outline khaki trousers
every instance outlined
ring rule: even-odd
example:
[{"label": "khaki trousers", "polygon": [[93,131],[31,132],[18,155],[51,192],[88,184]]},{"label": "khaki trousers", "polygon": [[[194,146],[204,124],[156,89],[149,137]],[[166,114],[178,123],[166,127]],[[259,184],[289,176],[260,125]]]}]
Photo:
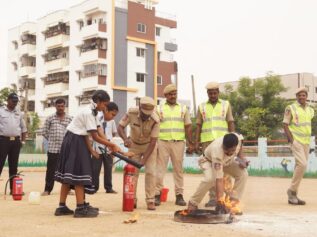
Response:
[{"label": "khaki trousers", "polygon": [[[237,163],[233,161],[232,163],[227,166],[223,167],[224,173],[228,174],[234,178],[235,182],[234,181],[233,191],[231,195],[232,198],[240,200],[244,191],[248,175],[248,173],[246,169],[241,169]],[[203,170],[204,175],[204,179],[202,180],[193,196],[190,198],[190,202],[198,206],[199,204],[202,200],[207,192],[213,187],[215,187],[215,178],[212,173],[212,166],[210,161],[207,161],[203,163],[202,162],[201,167]]]},{"label": "khaki trousers", "polygon": [[[215,186],[214,186],[210,188],[209,193],[209,199],[211,200],[215,200],[216,198],[216,193]],[[202,145],[202,151],[204,152],[207,147],[213,142],[211,141],[207,142],[204,142],[200,145]]]},{"label": "khaki trousers", "polygon": [[175,189],[175,195],[183,194],[184,189],[183,168],[183,164],[185,145],[185,141],[170,141],[158,140],[158,155],[156,164],[157,168],[156,177],[156,187],[155,191],[156,195],[159,195],[161,190],[164,186],[163,183],[164,177],[166,173],[169,159],[171,159],[172,164],[173,168],[173,174]]},{"label": "khaki trousers", "polygon": [[[157,150],[157,146],[156,146],[145,164],[144,169],[145,167],[145,188],[146,202],[154,202],[155,192],[155,180],[156,164]],[[132,143],[132,145],[129,150],[129,151],[134,153],[135,154],[133,158],[132,159],[139,162],[140,161],[143,154],[146,150],[149,144],[141,145],[139,145]],[[139,169],[137,169],[137,171],[134,177],[135,197],[136,200],[137,198],[137,186],[139,174]]]},{"label": "khaki trousers", "polygon": [[300,184],[302,180],[307,167],[307,165],[309,154],[309,144],[303,144],[295,140],[294,140],[292,146],[291,144],[291,149],[295,159],[295,166],[291,184],[290,189],[291,190],[297,192]]}]

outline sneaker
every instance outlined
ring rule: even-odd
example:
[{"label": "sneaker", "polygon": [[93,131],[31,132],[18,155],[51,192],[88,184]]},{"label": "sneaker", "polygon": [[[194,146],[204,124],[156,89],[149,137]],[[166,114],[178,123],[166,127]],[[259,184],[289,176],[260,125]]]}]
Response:
[{"label": "sneaker", "polygon": [[175,205],[182,206],[186,206],[187,205],[184,199],[182,194],[178,194],[177,196],[176,194],[176,198]]},{"label": "sneaker", "polygon": [[96,217],[98,216],[98,212],[94,211],[94,210],[89,208],[85,206],[84,207],[76,208],[75,210],[74,217],[77,218],[89,218]]},{"label": "sneaker", "polygon": [[117,194],[117,191],[116,191],[112,189],[110,190],[106,190],[106,193]]},{"label": "sneaker", "polygon": [[84,206],[97,212],[99,212],[99,208],[91,206],[89,202],[85,202],[84,205]]},{"label": "sneaker", "polygon": [[212,199],[210,199],[205,205],[205,207],[215,207],[217,204],[216,200]]},{"label": "sneaker", "polygon": [[148,202],[147,205],[147,210],[156,210],[154,202]]},{"label": "sneaker", "polygon": [[55,213],[54,215],[57,216],[72,215],[74,214],[74,211],[70,209],[66,206],[62,206],[64,207],[60,207],[56,208]]},{"label": "sneaker", "polygon": [[45,191],[40,195],[42,196],[46,196],[50,195],[50,192],[49,191]]},{"label": "sneaker", "polygon": [[155,206],[160,206],[161,202],[160,197],[161,199],[161,195],[159,194],[160,195],[155,195]]},{"label": "sneaker", "polygon": [[289,189],[287,191],[288,199],[288,203],[292,205],[305,205],[306,203],[305,201],[300,199],[297,197],[297,193],[296,192]]}]

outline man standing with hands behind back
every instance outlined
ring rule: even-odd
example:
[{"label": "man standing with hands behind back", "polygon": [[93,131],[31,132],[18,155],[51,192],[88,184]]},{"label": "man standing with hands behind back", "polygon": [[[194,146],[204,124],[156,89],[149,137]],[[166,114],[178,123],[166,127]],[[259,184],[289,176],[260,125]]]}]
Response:
[{"label": "man standing with hands behind back", "polygon": [[302,87],[297,90],[296,95],[297,101],[290,105],[286,107],[283,122],[284,130],[288,140],[291,145],[291,149],[295,160],[295,166],[292,180],[291,185],[287,191],[288,199],[288,203],[294,205],[304,205],[307,203],[305,201],[298,198],[297,195],[299,186],[306,170],[309,154],[310,143],[311,133],[311,121],[314,116],[314,110],[307,104],[307,100],[308,92],[306,87]]},{"label": "man standing with hands behind back", "polygon": [[[19,156],[20,152],[21,145],[26,143],[25,142],[27,130],[23,116],[20,111],[16,107],[18,103],[19,99],[16,93],[12,93],[8,95],[7,101],[7,105],[0,107],[0,177],[7,157],[8,155],[9,174],[10,178],[13,175],[17,174]],[[10,181],[10,193],[12,193],[12,178]]]},{"label": "man standing with hands behind back", "polygon": [[169,159],[171,159],[173,167],[173,174],[175,186],[175,191],[176,199],[175,204],[181,206],[185,206],[186,203],[183,197],[184,186],[183,169],[183,163],[185,147],[185,140],[187,137],[188,147],[188,152],[192,153],[194,149],[194,144],[192,141],[192,130],[189,112],[186,106],[177,102],[177,88],[173,83],[164,87],[164,95],[167,101],[158,106],[158,111],[160,118],[160,131],[158,145],[157,170],[156,181],[156,188],[155,205],[160,206],[161,191],[163,187],[163,181],[167,168]]}]

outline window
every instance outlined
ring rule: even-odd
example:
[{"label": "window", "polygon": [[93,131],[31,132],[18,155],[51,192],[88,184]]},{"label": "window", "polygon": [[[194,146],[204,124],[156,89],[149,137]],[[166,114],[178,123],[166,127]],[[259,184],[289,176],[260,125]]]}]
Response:
[{"label": "window", "polygon": [[13,70],[16,71],[17,71],[17,69],[18,67],[16,62],[14,62],[12,63],[13,67]]},{"label": "window", "polygon": [[161,34],[161,28],[160,27],[156,27],[156,36],[160,36]]},{"label": "window", "polygon": [[175,74],[171,74],[171,83],[173,84],[177,84],[177,79]]},{"label": "window", "polygon": [[306,85],[305,86],[305,87],[309,93],[310,90],[310,86]]},{"label": "window", "polygon": [[141,48],[136,48],[136,56],[139,57],[143,57],[144,59],[145,55],[145,49]]},{"label": "window", "polygon": [[84,22],[81,20],[78,22],[79,26],[79,30],[81,30],[84,26]]},{"label": "window", "polygon": [[317,93],[317,87],[315,87],[315,93]]},{"label": "window", "polygon": [[144,33],[146,33],[146,25],[141,23],[138,23],[137,28],[137,32]]},{"label": "window", "polygon": [[139,82],[144,82],[145,80],[145,74],[141,73],[136,73],[136,81]]},{"label": "window", "polygon": [[157,52],[157,60],[160,61],[161,59],[161,52]]},{"label": "window", "polygon": [[157,85],[162,85],[163,84],[163,80],[162,75],[157,75]]},{"label": "window", "polygon": [[135,98],[136,102],[136,106],[140,106],[140,97],[137,97]]}]

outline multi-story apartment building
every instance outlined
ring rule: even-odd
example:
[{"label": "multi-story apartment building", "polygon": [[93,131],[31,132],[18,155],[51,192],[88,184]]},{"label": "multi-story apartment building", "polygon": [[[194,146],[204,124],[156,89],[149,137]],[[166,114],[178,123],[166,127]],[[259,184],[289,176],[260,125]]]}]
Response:
[{"label": "multi-story apartment building", "polygon": [[[312,103],[317,103],[317,77],[315,76],[311,73],[295,73],[291,74],[279,75],[282,83],[287,89],[287,91],[280,94],[281,97],[286,99],[289,100],[294,100],[295,98],[295,94],[297,89],[301,87],[306,87],[308,90],[308,101]],[[225,85],[228,84],[232,85],[234,90],[238,87],[239,81],[233,81],[229,82],[225,82],[220,84],[220,90],[223,91],[225,90]],[[257,80],[262,79],[264,78],[255,78],[251,80]]]},{"label": "multi-story apartment building", "polygon": [[[41,117],[45,117],[54,112],[53,102],[57,98],[65,98],[69,114],[74,115],[81,109],[87,106],[90,97],[95,89],[103,89],[109,92],[112,99],[119,104],[120,112],[124,113],[130,106],[135,106],[138,102],[138,98],[145,96],[151,96],[159,101],[163,96],[163,87],[172,82],[177,84],[177,64],[173,58],[173,54],[177,49],[177,45],[172,37],[172,31],[178,26],[174,16],[157,12],[155,6],[159,0],[120,1],[116,0],[87,0],[66,10],[53,12],[39,19],[34,23],[25,23],[9,30],[9,64],[8,77],[11,84],[21,89],[23,98],[28,90],[27,99]],[[26,90],[21,83],[26,80],[32,81],[33,85]]]}]

